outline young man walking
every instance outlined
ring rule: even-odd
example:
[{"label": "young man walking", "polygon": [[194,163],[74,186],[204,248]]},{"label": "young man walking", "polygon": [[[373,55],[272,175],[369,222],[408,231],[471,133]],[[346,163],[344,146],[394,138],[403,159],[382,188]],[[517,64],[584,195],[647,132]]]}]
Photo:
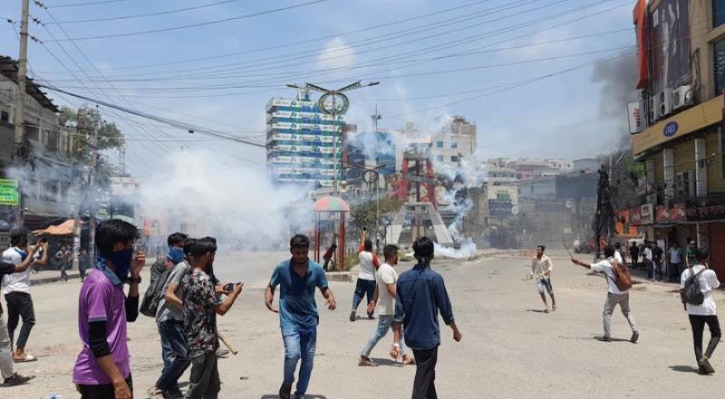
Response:
[{"label": "young man walking", "polygon": [[[373,253],[373,245],[372,241],[366,238],[367,232],[365,228],[362,233],[359,257],[359,268],[358,277],[354,294],[352,306],[352,311],[350,315],[350,321],[355,322],[357,315],[356,316],[357,309],[364,296],[367,296],[367,303],[372,303],[376,285],[376,280],[375,276],[376,270],[379,266],[377,259]],[[373,319],[373,314],[368,311],[368,318]]]},{"label": "young man walking", "polygon": [[221,386],[218,368],[218,358],[216,352],[219,347],[219,337],[216,322],[216,314],[224,316],[231,308],[242,291],[243,284],[235,284],[231,293],[222,303],[217,295],[215,284],[209,274],[217,249],[215,242],[207,239],[200,239],[193,242],[191,247],[190,260],[192,272],[184,277],[181,284],[185,336],[191,362],[190,384],[184,399],[217,399]]},{"label": "young man walking", "polygon": [[[398,275],[394,268],[398,262],[398,247],[394,245],[387,245],[384,249],[385,262],[378,269],[376,273],[376,289],[373,300],[368,307],[368,313],[372,313],[377,305],[379,319],[377,329],[367,343],[363,349],[359,361],[359,365],[376,367],[378,365],[369,358],[370,354],[379,341],[387,335],[388,331],[392,329],[395,313],[394,300],[397,295],[396,288],[398,279]],[[409,365],[414,363],[413,359],[408,355],[404,344],[401,342],[400,350],[403,357],[403,365]]]},{"label": "young man walking", "polygon": [[631,266],[632,268],[636,268],[638,267],[639,253],[640,253],[639,248],[633,240],[629,249],[631,262]]},{"label": "young man walking", "polygon": [[72,255],[69,247],[64,245],[59,250],[55,255],[55,261],[59,264],[60,268],[60,278],[64,280],[64,281],[68,281],[68,276],[66,270],[69,269],[72,261]]},{"label": "young man walking", "polygon": [[[35,323],[35,315],[33,303],[30,291],[30,269],[22,272],[6,275],[2,281],[2,290],[6,300],[8,311],[8,318],[7,327],[11,342],[14,346],[13,361],[18,362],[29,362],[37,360],[34,356],[25,352],[26,345],[31,331]],[[20,265],[29,255],[29,243],[27,230],[17,229],[10,233],[11,247],[2,253],[2,261],[15,265]],[[47,265],[48,253],[46,245],[39,259],[33,259],[30,267]],[[15,331],[19,324],[20,319],[22,319],[22,326],[15,342]],[[38,258],[38,253],[33,258]]]},{"label": "young man walking", "polygon": [[620,290],[616,283],[616,275],[614,271],[614,264],[616,260],[614,257],[615,252],[613,246],[606,246],[604,249],[605,259],[597,263],[591,264],[582,262],[573,258],[570,260],[575,264],[605,274],[607,279],[609,289],[607,298],[604,306],[603,317],[604,335],[602,340],[607,342],[611,341],[611,317],[616,305],[620,305],[622,313],[627,320],[632,330],[631,342],[636,343],[639,337],[638,327],[633,316],[630,311],[629,296],[629,292]]},{"label": "young man walking", "polygon": [[643,252],[643,259],[646,270],[648,274],[648,279],[654,279],[654,265],[653,261],[654,257],[654,253],[651,247],[651,243],[646,243]]},{"label": "young man walking", "polygon": [[396,360],[400,354],[401,338],[404,333],[406,345],[413,350],[417,368],[413,388],[412,399],[437,399],[435,384],[435,370],[440,342],[439,312],[446,324],[452,328],[454,341],[461,342],[462,336],[454,320],[452,308],[442,276],[431,270],[430,264],[434,256],[434,244],[428,237],[421,237],[413,245],[415,258],[419,261],[414,268],[400,275],[397,286],[397,299],[395,309],[394,329],[395,327],[394,347],[390,355]]},{"label": "young man walking", "polygon": [[[7,387],[23,384],[34,378],[34,376],[23,376],[14,371],[10,336],[4,320],[2,317],[2,307],[0,304],[0,375],[3,379],[2,386]],[[47,253],[47,242],[38,247],[29,247],[26,258],[20,264],[16,265],[4,262],[0,262],[0,281],[7,275],[18,273],[22,273],[28,270],[33,262],[34,255],[39,248],[43,248]]]},{"label": "young man walking", "polygon": [[[295,398],[300,399],[304,397],[308,387],[313,367],[316,346],[319,317],[315,299],[315,290],[318,288],[327,301],[328,310],[336,310],[336,302],[321,266],[309,259],[309,237],[297,234],[290,240],[291,259],[281,263],[276,267],[265,293],[265,302],[268,309],[280,315],[280,326],[285,348],[284,379],[278,395],[283,399],[290,399],[292,386],[295,379],[294,375],[297,364],[301,361]],[[273,307],[274,291],[280,285],[280,305],[278,310]]]},{"label": "young man walking", "polygon": [[556,303],[551,282],[551,274],[553,270],[553,264],[550,258],[544,254],[546,246],[540,245],[537,248],[537,255],[532,259],[531,272],[531,276],[536,278],[538,291],[545,306],[544,313],[549,313],[550,311],[547,301],[545,291],[547,291],[552,301],[551,311],[556,311]]},{"label": "young man walking", "polygon": [[[717,315],[716,303],[712,295],[712,291],[718,288],[720,284],[714,271],[709,268],[709,254],[705,249],[695,250],[695,264],[690,266],[681,276],[681,297],[692,328],[695,354],[700,374],[710,374],[716,372],[709,361],[722,336]],[[698,280],[702,302],[698,304],[688,303],[686,291],[693,282],[690,278]],[[709,327],[711,338],[704,354],[703,352],[703,337],[705,324]]]},{"label": "young man walking", "polygon": [[[79,299],[78,323],[80,336],[83,346],[73,369],[73,381],[76,385],[82,399],[129,399],[133,397],[133,388],[130,365],[130,358],[127,342],[127,322],[134,322],[138,315],[140,273],[145,264],[145,254],[138,250],[134,255],[134,244],[138,235],[138,229],[131,224],[120,220],[110,220],[99,223],[95,239],[98,255],[96,266],[88,275],[81,288]],[[130,284],[128,298],[124,292],[124,286]]]},{"label": "young man walking", "polygon": [[[162,372],[154,387],[150,389],[149,396],[155,399],[163,399],[167,397],[176,399],[183,397],[178,385],[178,380],[190,364],[188,350],[184,328],[184,315],[180,289],[182,280],[192,270],[189,264],[184,258],[184,249],[188,241],[188,237],[181,248],[177,247],[178,243],[170,248],[168,259],[175,264],[162,288],[165,296],[159,301],[156,314],[156,321],[161,340],[162,352],[162,357],[164,365]],[[176,256],[181,249],[181,257]]]}]

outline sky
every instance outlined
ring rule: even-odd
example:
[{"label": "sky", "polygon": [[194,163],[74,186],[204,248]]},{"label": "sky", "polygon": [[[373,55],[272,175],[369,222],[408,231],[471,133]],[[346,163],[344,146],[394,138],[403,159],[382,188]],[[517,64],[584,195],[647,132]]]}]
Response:
[{"label": "sky", "polygon": [[[401,129],[410,121],[422,128],[436,126],[437,118],[460,114],[478,125],[478,159],[497,157],[556,157],[572,159],[590,157],[618,149],[626,136],[626,102],[633,95],[635,34],[631,18],[634,0],[212,0],[43,0],[46,10],[31,1],[30,14],[44,24],[30,23],[30,34],[39,40],[29,43],[30,75],[40,82],[71,92],[127,108],[264,143],[265,106],[272,97],[293,97],[296,93],[284,84],[309,82],[334,89],[356,81],[380,81],[380,85],[351,92],[348,123],[358,123],[358,130],[371,129],[370,117],[378,108],[380,128]],[[141,177],[162,166],[163,157],[180,149],[206,149],[227,164],[261,168],[266,158],[265,149],[168,126],[118,111],[101,108],[105,119],[116,122],[127,138],[126,165],[130,172]],[[18,24],[0,22],[0,54],[18,57]],[[0,17],[19,21],[21,0],[5,0]],[[56,104],[76,107],[86,102],[52,90],[49,94]]]}]

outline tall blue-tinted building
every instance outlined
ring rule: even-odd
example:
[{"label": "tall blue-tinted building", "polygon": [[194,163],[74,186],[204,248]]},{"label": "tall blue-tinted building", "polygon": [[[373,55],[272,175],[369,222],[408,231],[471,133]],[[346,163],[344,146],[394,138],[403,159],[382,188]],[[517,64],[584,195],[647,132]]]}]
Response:
[{"label": "tall blue-tinted building", "polygon": [[[308,185],[315,187],[332,187],[334,182],[335,164],[337,162],[338,179],[342,179],[342,130],[345,123],[344,116],[338,116],[338,120],[334,121],[331,115],[324,114],[320,109],[318,103],[310,98],[308,92],[301,91],[296,99],[272,98],[267,105],[267,163],[270,176],[274,183]],[[337,157],[333,160],[334,146],[333,140],[337,140]]]}]

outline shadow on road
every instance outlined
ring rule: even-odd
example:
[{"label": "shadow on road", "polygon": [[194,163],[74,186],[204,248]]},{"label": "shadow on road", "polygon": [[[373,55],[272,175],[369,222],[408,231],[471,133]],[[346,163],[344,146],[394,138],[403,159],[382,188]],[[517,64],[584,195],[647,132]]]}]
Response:
[{"label": "shadow on road", "polygon": [[676,365],[674,366],[670,366],[669,368],[674,371],[678,372],[689,373],[698,373],[698,369],[694,367],[690,366],[680,365]]},{"label": "shadow on road", "polygon": [[[308,399],[326,399],[326,397],[321,395],[307,394],[305,394],[305,398]],[[279,396],[275,394],[276,395],[264,395],[260,398],[262,399],[277,399],[281,398]]]},{"label": "shadow on road", "polygon": [[390,359],[380,358],[372,358],[371,360],[378,364],[380,366],[382,366],[403,367],[402,363],[399,363]]},{"label": "shadow on road", "polygon": [[525,311],[529,312],[540,313],[546,313],[546,311],[538,309],[528,309]]}]

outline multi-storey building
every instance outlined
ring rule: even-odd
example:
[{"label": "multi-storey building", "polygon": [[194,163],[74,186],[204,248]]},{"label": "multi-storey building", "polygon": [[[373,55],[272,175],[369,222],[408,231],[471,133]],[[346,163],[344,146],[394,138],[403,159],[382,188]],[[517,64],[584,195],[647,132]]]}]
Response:
[{"label": "multi-storey building", "polygon": [[342,140],[345,116],[340,115],[335,122],[332,116],[323,113],[316,101],[311,100],[308,91],[300,91],[296,99],[272,98],[267,105],[267,162],[270,175],[273,181],[280,184],[295,184],[312,186],[314,188],[333,186],[336,169],[339,181],[342,177]]},{"label": "multi-storey building", "polygon": [[[72,166],[73,132],[59,125],[57,113],[60,111],[31,79],[27,79],[24,114],[25,141],[19,150],[15,145],[15,132],[16,100],[19,93],[17,62],[9,57],[0,56],[0,179],[19,180],[21,206],[25,209],[25,223],[31,227],[44,225],[46,221],[70,215],[70,207],[68,199],[75,170]],[[0,206],[0,220],[13,219],[18,206]],[[22,158],[21,167],[15,167],[15,160],[18,156]]]},{"label": "multi-storey building", "polygon": [[723,130],[723,91],[725,87],[725,0],[640,0],[635,2],[634,17],[638,46],[638,76],[637,87],[642,95],[638,110],[633,116],[638,117],[640,132],[632,137],[633,155],[645,165],[646,174],[641,185],[641,206],[620,212],[631,225],[638,226],[648,239],[666,247],[675,241],[684,246],[688,238],[711,250],[711,265],[722,279],[725,277],[725,145]]},{"label": "multi-storey building", "polygon": [[477,129],[475,124],[468,122],[463,116],[454,116],[452,121],[434,135],[431,154],[438,165],[445,165],[453,169],[461,166],[462,162],[471,159],[476,152],[477,148]]}]

